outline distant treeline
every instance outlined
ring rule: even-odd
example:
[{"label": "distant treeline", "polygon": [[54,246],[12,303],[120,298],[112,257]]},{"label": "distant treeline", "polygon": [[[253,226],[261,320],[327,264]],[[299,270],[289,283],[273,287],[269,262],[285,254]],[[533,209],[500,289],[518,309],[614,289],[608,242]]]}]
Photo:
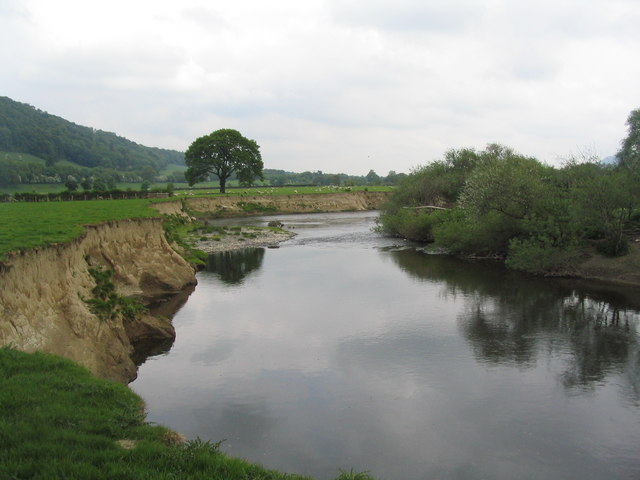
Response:
[{"label": "distant treeline", "polygon": [[[124,172],[102,167],[90,168],[77,166],[66,162],[48,166],[34,157],[23,154],[0,153],[0,187],[19,185],[60,184],[73,191],[81,188],[85,190],[112,190],[122,183],[164,183],[169,182],[177,184],[185,183],[183,170],[177,169],[169,173],[158,173],[153,170],[144,169],[140,172]],[[372,170],[366,175],[360,176],[324,173],[320,171],[298,173],[281,170],[264,169],[264,181],[258,182],[259,185],[280,186],[300,186],[304,185],[321,186],[331,185],[342,186],[367,185],[395,185],[407,175],[391,171],[385,176],[379,176]],[[229,181],[233,182],[237,180],[234,175]],[[211,181],[218,181],[214,176]]]},{"label": "distant treeline", "polygon": [[300,173],[289,172],[282,170],[268,169],[264,169],[264,183],[273,186],[303,185],[322,186],[327,186],[331,185],[340,186],[371,185],[395,185],[408,175],[391,171],[385,176],[379,176],[374,170],[370,170],[366,175],[359,176],[340,173],[324,173],[320,171],[313,172],[307,171]]},{"label": "distant treeline", "polygon": [[124,199],[157,198],[167,197],[173,193],[173,187],[168,185],[168,188],[157,188],[150,190],[118,190],[118,189],[107,191],[66,191],[55,193],[39,193],[29,192],[9,194],[0,194],[0,202],[42,202],[83,200]]},{"label": "distant treeline", "polygon": [[[65,184],[69,182],[84,183],[97,181],[109,185],[114,185],[118,183],[136,183],[145,180],[154,180],[160,176],[155,170],[149,167],[144,167],[138,171],[117,171],[113,169],[100,167],[91,168],[79,166],[66,162],[60,162],[53,165],[47,165],[38,159],[27,154],[11,153],[0,153],[0,187],[24,184],[32,185],[41,184]],[[177,180],[166,176],[161,178],[166,181],[184,181],[182,174],[178,172]]]}]

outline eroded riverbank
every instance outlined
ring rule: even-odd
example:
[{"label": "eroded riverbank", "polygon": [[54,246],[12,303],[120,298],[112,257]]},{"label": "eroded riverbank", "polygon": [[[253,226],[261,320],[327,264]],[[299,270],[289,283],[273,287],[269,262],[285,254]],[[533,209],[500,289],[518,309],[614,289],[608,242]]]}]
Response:
[{"label": "eroded riverbank", "polygon": [[[127,322],[120,318],[99,319],[87,301],[93,299],[96,283],[89,270],[96,269],[112,272],[113,292],[120,298],[133,298],[156,311],[159,303],[164,307],[182,302],[183,298],[173,302],[166,300],[193,287],[195,283],[195,269],[179,253],[180,247],[167,241],[161,218],[139,218],[86,225],[82,234],[70,242],[47,245],[46,233],[53,225],[42,226],[43,246],[7,254],[0,266],[0,345],[9,345],[27,352],[42,351],[64,356],[88,368],[97,376],[126,383],[136,377],[136,366],[143,358],[136,347],[148,343],[171,341],[175,334],[167,307],[158,315],[141,312],[136,322]],[[386,199],[386,194],[373,192],[282,196],[247,196],[186,199],[152,205],[163,214],[178,217],[183,221],[197,213],[203,216],[245,214],[252,209],[269,212],[366,210],[376,208]],[[208,253],[252,246],[273,246],[290,237],[291,233],[266,231],[258,232],[239,231],[220,240],[196,241],[196,247]]]}]

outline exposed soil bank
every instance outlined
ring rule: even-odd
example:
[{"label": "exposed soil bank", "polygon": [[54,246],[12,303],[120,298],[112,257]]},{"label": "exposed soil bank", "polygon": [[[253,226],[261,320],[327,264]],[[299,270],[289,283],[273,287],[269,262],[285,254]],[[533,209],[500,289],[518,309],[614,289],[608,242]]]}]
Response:
[{"label": "exposed soil bank", "polygon": [[240,195],[193,198],[188,197],[180,201],[156,203],[152,206],[164,214],[184,214],[184,210],[203,216],[232,216],[245,213],[253,207],[256,212],[281,213],[301,213],[324,212],[359,211],[378,209],[388,199],[389,193],[385,192],[361,192],[354,192],[323,194],[275,195]]},{"label": "exposed soil bank", "polygon": [[9,255],[5,263],[11,266],[0,274],[0,344],[13,346],[26,352],[43,351],[64,356],[88,368],[97,376],[122,382],[129,382],[136,377],[136,366],[132,358],[135,352],[133,345],[146,339],[165,339],[175,337],[175,332],[169,320],[145,314],[135,323],[126,326],[121,319],[101,321],[92,313],[83,299],[91,298],[95,282],[88,272],[89,267],[101,267],[114,271],[113,282],[119,295],[138,297],[148,304],[164,296],[175,294],[195,283],[195,270],[166,242],[160,218],[111,222],[86,227],[83,236],[71,242]]}]

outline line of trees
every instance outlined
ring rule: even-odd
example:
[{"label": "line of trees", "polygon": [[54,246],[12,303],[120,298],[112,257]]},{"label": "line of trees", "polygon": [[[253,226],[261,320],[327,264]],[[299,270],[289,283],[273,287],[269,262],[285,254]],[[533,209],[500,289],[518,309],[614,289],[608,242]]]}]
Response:
[{"label": "line of trees", "polygon": [[[414,171],[399,186],[380,218],[381,229],[415,240],[434,242],[454,254],[502,257],[511,268],[542,274],[568,274],[586,245],[593,244],[604,254],[616,256],[628,253],[629,241],[625,232],[640,221],[640,110],[634,110],[628,117],[629,134],[623,141],[615,163],[608,165],[588,156],[567,159],[561,169],[548,166],[534,158],[522,155],[505,146],[492,144],[481,151],[467,148],[447,151],[444,158]],[[415,209],[426,205],[446,207],[442,210]]]},{"label": "line of trees", "polygon": [[299,185],[307,185],[328,186],[332,185],[339,186],[369,185],[376,186],[383,185],[392,186],[397,184],[402,180],[408,176],[404,173],[398,173],[390,170],[386,176],[380,176],[374,170],[370,170],[366,175],[349,175],[342,173],[325,173],[321,171],[306,171],[298,173],[281,170],[265,169],[264,174],[265,182],[272,186]]}]

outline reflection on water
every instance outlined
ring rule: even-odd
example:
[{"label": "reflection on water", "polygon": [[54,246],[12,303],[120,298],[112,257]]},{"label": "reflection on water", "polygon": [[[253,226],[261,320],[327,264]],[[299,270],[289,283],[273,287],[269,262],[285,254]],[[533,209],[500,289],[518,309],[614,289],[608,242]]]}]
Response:
[{"label": "reflection on water", "polygon": [[[132,342],[133,351],[131,354],[131,358],[137,367],[145,362],[148,358],[168,353],[172,347],[175,339],[173,338],[160,339],[156,338],[153,335],[145,339]],[[185,303],[196,287],[189,285],[180,292],[176,294],[172,294],[158,300],[149,307],[149,313],[154,317],[171,319],[174,315]]]},{"label": "reflection on water", "polygon": [[242,284],[245,278],[251,273],[260,269],[265,253],[265,248],[249,248],[223,252],[219,252],[210,254],[207,260],[205,271],[214,273],[225,283],[231,285]]},{"label": "reflection on water", "polygon": [[[465,270],[446,268],[448,258],[432,258],[425,262],[424,253],[414,250],[392,252],[392,258],[404,271],[417,278],[444,282],[446,295],[464,295],[465,310],[458,317],[461,328],[479,361],[523,367],[534,365],[541,348],[550,353],[558,351],[567,355],[568,363],[562,377],[564,386],[585,388],[604,379],[610,374],[628,371],[639,373],[637,318],[639,309],[630,306],[621,292],[575,289],[575,282],[538,279],[526,277],[493,264],[471,265]],[[635,402],[640,401],[638,375],[625,376]]]},{"label": "reflection on water", "polygon": [[637,291],[563,281],[532,279],[490,263],[466,262],[435,256],[371,232],[372,213],[284,217],[281,221],[296,228],[297,237],[275,250],[247,250],[213,258],[207,271],[199,273],[199,285],[174,320],[178,338],[169,354],[146,361],[132,387],[147,400],[150,420],[165,424],[189,436],[216,441],[226,438],[225,451],[274,468],[324,479],[336,477],[339,469],[369,470],[378,479],[603,479],[640,478],[640,399]]}]

